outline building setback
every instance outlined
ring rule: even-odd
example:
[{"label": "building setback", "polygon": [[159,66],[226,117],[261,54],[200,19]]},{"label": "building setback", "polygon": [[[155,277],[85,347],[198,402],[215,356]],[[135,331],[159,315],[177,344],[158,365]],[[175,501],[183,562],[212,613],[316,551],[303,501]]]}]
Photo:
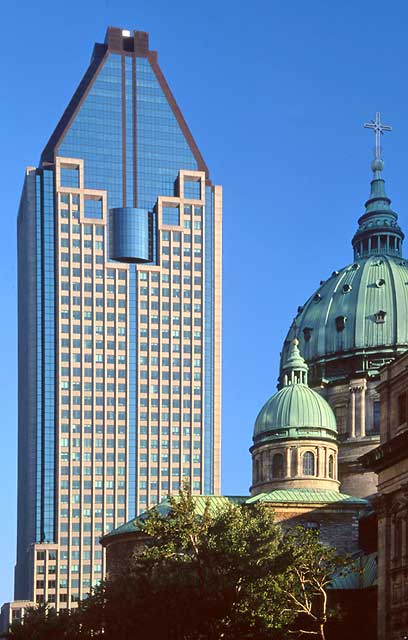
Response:
[{"label": "building setback", "polygon": [[15,599],[54,603],[57,609],[74,605],[103,576],[105,559],[99,538],[178,489],[184,479],[190,482],[194,494],[218,494],[220,487],[221,227],[221,187],[211,184],[208,170],[159,67],[156,52],[149,51],[148,34],[109,27],[104,44],[95,45],[90,65],[42,154],[39,166],[27,168],[18,219],[19,359],[18,526]]}]

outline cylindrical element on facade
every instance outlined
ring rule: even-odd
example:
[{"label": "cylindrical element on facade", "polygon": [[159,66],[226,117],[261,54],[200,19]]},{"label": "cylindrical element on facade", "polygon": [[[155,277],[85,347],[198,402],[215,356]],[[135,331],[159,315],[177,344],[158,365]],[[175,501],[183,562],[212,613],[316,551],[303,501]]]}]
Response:
[{"label": "cylindrical element on facade", "polygon": [[122,262],[136,263],[149,262],[149,215],[148,210],[130,207],[123,208],[114,208],[110,210],[109,225],[110,247],[110,259]]}]

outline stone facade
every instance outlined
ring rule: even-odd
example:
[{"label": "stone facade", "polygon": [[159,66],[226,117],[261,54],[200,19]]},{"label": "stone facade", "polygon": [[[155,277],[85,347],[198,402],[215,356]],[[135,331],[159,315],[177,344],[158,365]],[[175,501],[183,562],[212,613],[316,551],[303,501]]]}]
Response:
[{"label": "stone facade", "polygon": [[[264,504],[274,511],[275,521],[285,529],[300,526],[320,531],[320,540],[329,545],[336,547],[339,553],[356,553],[359,549],[359,515],[364,508],[364,504],[348,504],[340,503],[328,504],[308,502],[274,502],[265,500]],[[102,539],[102,543],[106,550],[107,571],[110,576],[120,573],[133,553],[141,546],[147,543],[148,537],[135,529],[134,533],[127,533],[106,536]]]},{"label": "stone facade", "polygon": [[[251,491],[251,495],[255,495],[261,492],[267,492],[281,487],[290,488],[306,488],[312,486],[317,489],[330,490],[338,490],[340,484],[337,478],[337,445],[333,442],[325,442],[320,440],[304,439],[300,444],[298,440],[287,440],[280,442],[272,441],[257,447],[253,455],[253,475]],[[308,454],[311,462],[310,468],[305,469],[306,465],[305,454]]]},{"label": "stone facade", "polygon": [[325,398],[335,413],[338,432],[339,447],[338,460],[338,475],[341,491],[348,494],[359,497],[368,497],[374,495],[377,490],[377,475],[369,469],[364,468],[358,459],[379,445],[380,439],[379,433],[380,423],[380,399],[376,389],[379,383],[378,379],[367,379],[363,377],[351,377],[337,384],[312,387]]},{"label": "stone facade", "polygon": [[310,503],[306,504],[298,503],[291,504],[287,503],[271,503],[267,505],[274,510],[275,520],[285,529],[300,525],[305,527],[319,530],[321,542],[335,547],[340,554],[355,553],[359,550],[359,516],[362,506],[338,504],[316,504]]},{"label": "stone facade", "polygon": [[374,503],[378,518],[378,640],[399,640],[408,634],[408,425],[407,421],[408,405],[408,353],[383,369],[378,390],[381,400],[381,445],[360,459],[365,467],[378,474],[378,493]]}]

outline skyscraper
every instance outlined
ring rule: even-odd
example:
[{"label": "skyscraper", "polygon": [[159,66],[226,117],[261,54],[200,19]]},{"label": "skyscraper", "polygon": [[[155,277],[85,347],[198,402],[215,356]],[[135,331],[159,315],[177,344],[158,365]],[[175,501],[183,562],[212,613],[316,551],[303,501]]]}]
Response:
[{"label": "skyscraper", "polygon": [[42,154],[39,168],[27,168],[18,219],[19,357],[18,528],[15,598],[56,603],[57,608],[69,606],[87,593],[104,574],[104,560],[99,537],[178,488],[185,478],[191,483],[193,493],[220,493],[221,190],[210,182],[208,170],[157,63],[157,54],[149,49],[147,33],[108,28],[105,43],[95,45],[90,65]]}]

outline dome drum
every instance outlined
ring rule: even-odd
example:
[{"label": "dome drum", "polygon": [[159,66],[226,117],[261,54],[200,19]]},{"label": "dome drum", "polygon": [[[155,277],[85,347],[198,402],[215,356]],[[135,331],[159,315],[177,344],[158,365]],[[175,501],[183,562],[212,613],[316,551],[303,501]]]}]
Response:
[{"label": "dome drum", "polygon": [[324,443],[319,439],[312,439],[299,441],[289,439],[284,442],[252,447],[251,451],[253,456],[253,475],[251,491],[252,495],[277,489],[290,488],[311,488],[322,490],[338,490],[340,484],[337,478],[337,445]]}]

